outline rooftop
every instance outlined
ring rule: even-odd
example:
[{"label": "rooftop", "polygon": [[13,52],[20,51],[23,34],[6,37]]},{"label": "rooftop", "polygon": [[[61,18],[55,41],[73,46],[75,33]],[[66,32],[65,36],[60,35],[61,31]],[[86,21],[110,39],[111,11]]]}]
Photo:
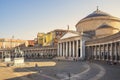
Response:
[{"label": "rooftop", "polygon": [[96,10],[95,11],[84,18],[83,19],[94,17],[98,17],[103,16],[112,17],[114,17],[109,14],[98,9]]}]

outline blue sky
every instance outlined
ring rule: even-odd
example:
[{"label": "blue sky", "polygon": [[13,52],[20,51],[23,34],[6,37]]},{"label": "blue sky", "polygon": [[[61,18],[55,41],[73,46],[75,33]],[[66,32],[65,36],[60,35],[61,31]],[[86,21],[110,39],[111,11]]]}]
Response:
[{"label": "blue sky", "polygon": [[0,0],[0,38],[11,38],[14,34],[15,39],[26,39],[24,40],[30,39],[34,39],[37,35],[38,32],[48,32],[55,29],[67,29],[67,25],[69,25],[71,30],[75,30],[75,26],[78,21],[86,16],[96,10],[96,6],[99,6],[99,9],[112,15],[118,17],[120,17],[120,9],[119,11],[120,5],[120,0]]}]

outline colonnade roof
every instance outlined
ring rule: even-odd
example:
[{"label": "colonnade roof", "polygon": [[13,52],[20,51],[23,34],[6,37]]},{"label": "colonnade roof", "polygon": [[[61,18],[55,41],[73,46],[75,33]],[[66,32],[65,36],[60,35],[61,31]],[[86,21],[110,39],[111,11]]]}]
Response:
[{"label": "colonnade roof", "polygon": [[25,50],[30,49],[39,49],[37,50],[42,49],[55,49],[57,47],[53,47],[49,46],[50,47],[30,47],[22,48],[23,50],[27,49]]},{"label": "colonnade roof", "polygon": [[86,45],[97,44],[102,43],[115,42],[120,41],[120,32],[117,33],[106,37],[101,38],[93,39],[86,41],[85,45],[86,43]]}]

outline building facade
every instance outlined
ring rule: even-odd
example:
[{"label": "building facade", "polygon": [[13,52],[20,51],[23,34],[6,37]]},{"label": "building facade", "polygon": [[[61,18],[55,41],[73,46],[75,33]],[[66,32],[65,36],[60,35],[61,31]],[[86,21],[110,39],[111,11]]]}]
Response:
[{"label": "building facade", "polygon": [[4,49],[8,48],[6,49],[13,48],[19,46],[23,44],[26,46],[28,45],[28,44],[27,40],[23,40],[15,39],[9,39],[4,38],[0,39],[0,49]]},{"label": "building facade", "polygon": [[61,37],[58,43],[58,54],[57,52],[58,58],[70,59],[74,60],[75,59],[92,59],[109,61],[120,62],[120,43],[119,45],[120,37],[120,19],[104,12],[98,9],[92,13],[87,16],[79,21],[76,25],[76,31],[72,32],[72,34],[69,30],[62,38]]},{"label": "building facade", "polygon": [[38,45],[43,46],[57,46],[58,40],[65,34],[67,30],[57,29],[52,31],[51,31],[45,34],[46,33],[38,33],[37,36],[37,41],[38,39],[37,43],[38,41]]},{"label": "building facade", "polygon": [[33,47],[35,44],[35,40],[27,40],[28,42],[28,47]]},{"label": "building facade", "polygon": [[37,36],[37,45],[38,43],[41,47],[43,44],[43,38],[45,34],[46,33],[38,33]]}]

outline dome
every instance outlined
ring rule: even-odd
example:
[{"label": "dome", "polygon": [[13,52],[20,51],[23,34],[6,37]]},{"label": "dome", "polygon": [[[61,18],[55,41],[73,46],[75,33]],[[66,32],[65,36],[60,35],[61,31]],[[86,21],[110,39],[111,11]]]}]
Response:
[{"label": "dome", "polygon": [[97,10],[90,14],[84,18],[83,19],[95,17],[101,17],[99,16],[108,17],[114,17],[109,14],[102,11],[98,9]]},{"label": "dome", "polygon": [[[94,30],[98,29],[98,27],[102,26],[102,28],[105,27],[105,28],[108,27],[112,27],[118,29],[120,29],[120,18],[115,17],[109,14],[98,9],[96,10],[92,13],[87,16],[79,21],[76,25],[76,29],[79,33],[80,32],[83,30],[83,32],[87,32],[96,31]],[[104,24],[105,22],[106,24],[106,25]],[[107,25],[108,23],[110,25]]]},{"label": "dome", "polygon": [[112,35],[120,31],[119,30],[119,29],[116,28],[111,25],[104,23],[98,27],[95,32],[96,34],[96,38],[99,38],[107,36]]},{"label": "dome", "polygon": [[112,26],[105,23],[101,25],[96,29],[100,29],[109,28],[118,29],[116,28],[115,28]]}]

